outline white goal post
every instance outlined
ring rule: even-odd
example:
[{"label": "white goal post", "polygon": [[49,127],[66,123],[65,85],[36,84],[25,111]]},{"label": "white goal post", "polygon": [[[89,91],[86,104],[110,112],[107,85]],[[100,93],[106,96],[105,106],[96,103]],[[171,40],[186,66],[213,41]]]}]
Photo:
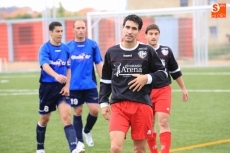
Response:
[{"label": "white goal post", "polygon": [[[170,34],[169,30],[167,31],[167,21],[172,20],[168,18],[190,18],[192,22],[192,31],[192,35],[191,42],[193,50],[193,65],[200,66],[208,66],[208,26],[209,18],[211,18],[211,11],[212,5],[205,5],[203,6],[180,7],[174,8],[160,8],[156,9],[136,10],[117,11],[109,12],[91,12],[87,13],[87,26],[88,38],[93,39],[99,43],[100,47],[102,46],[104,52],[105,49],[103,47],[107,41],[101,41],[101,35],[110,35],[111,30],[100,27],[99,24],[102,20],[106,19],[110,20],[114,20],[114,25],[111,27],[115,34],[110,36],[113,41],[114,39],[114,45],[121,40],[121,32],[122,22],[124,17],[130,14],[135,14],[141,17],[147,17],[154,18],[157,22],[161,24],[160,29],[165,26],[165,30],[171,35],[175,35],[176,32]],[[176,44],[180,44],[181,38],[176,40],[171,39],[173,38],[166,38],[163,40],[168,42],[173,41],[169,45],[175,52],[176,57],[180,58],[177,50],[181,49],[180,45],[174,45]],[[230,4],[226,4],[226,9],[229,10]],[[179,27],[170,31],[175,31],[181,28]],[[161,37],[164,37],[165,34],[161,34]],[[169,26],[171,22],[168,22]],[[189,26],[188,24],[184,26]],[[144,29],[141,30],[144,31]]]}]

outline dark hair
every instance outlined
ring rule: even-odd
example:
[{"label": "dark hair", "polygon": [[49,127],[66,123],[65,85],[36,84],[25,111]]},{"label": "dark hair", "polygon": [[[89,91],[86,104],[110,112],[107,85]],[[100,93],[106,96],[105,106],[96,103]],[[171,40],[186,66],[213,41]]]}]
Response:
[{"label": "dark hair", "polygon": [[130,20],[128,21],[132,21],[138,24],[138,30],[141,30],[143,23],[142,19],[138,16],[134,14],[130,14],[132,15],[128,15],[127,18],[126,16],[123,22],[123,27],[124,25],[125,27],[126,21]]},{"label": "dark hair", "polygon": [[145,34],[147,34],[149,30],[153,30],[154,29],[159,31],[160,34],[160,29],[159,28],[156,24],[152,24],[148,26],[147,25],[145,32]]},{"label": "dark hair", "polygon": [[49,24],[49,31],[53,31],[55,28],[55,27],[59,26],[63,26],[62,25],[60,22],[56,21],[52,22]]}]

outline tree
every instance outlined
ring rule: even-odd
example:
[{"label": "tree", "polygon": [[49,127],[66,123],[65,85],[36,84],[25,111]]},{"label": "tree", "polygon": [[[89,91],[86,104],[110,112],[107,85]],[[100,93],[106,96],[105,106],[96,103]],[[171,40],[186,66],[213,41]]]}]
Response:
[{"label": "tree", "polygon": [[20,15],[16,15],[15,17],[9,17],[5,19],[29,19],[33,17],[29,14],[22,14],[24,15],[18,14]]},{"label": "tree", "polygon": [[59,2],[59,7],[57,12],[57,16],[60,17],[64,17],[65,15],[65,11],[66,11],[64,7],[63,7],[61,2]]}]

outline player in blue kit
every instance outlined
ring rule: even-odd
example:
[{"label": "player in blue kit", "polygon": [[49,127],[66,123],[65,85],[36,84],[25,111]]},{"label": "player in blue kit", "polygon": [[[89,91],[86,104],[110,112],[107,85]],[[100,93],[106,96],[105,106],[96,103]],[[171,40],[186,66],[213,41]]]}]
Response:
[{"label": "player in blue kit", "polygon": [[40,48],[39,53],[39,62],[41,69],[39,93],[39,110],[40,118],[37,125],[36,129],[37,149],[36,153],[45,153],[44,145],[46,128],[50,118],[51,112],[56,110],[56,106],[59,111],[61,120],[64,126],[65,135],[68,142],[71,153],[84,153],[84,150],[77,148],[76,138],[76,134],[73,126],[71,120],[71,107],[67,100],[67,96],[69,96],[69,87],[71,71],[70,71],[68,63],[69,55],[69,48],[65,44],[61,43],[62,35],[63,31],[62,24],[58,22],[52,22],[49,26],[49,31],[51,38],[48,42],[44,43]]},{"label": "player in blue kit", "polygon": [[[84,21],[78,20],[73,24],[73,31],[75,35],[75,38],[67,43],[70,49],[71,76],[70,87],[70,96],[71,104],[74,109],[73,123],[76,131],[76,134],[79,146],[84,147],[83,134],[87,145],[91,147],[94,146],[94,142],[90,133],[97,120],[98,113],[99,109],[98,100],[98,95],[97,84],[94,69],[94,63],[98,74],[101,78],[102,64],[102,59],[99,48],[98,44],[94,41],[90,39],[86,38],[86,25]],[[83,129],[82,113],[82,109],[85,102],[87,104],[89,111],[84,128]]]}]

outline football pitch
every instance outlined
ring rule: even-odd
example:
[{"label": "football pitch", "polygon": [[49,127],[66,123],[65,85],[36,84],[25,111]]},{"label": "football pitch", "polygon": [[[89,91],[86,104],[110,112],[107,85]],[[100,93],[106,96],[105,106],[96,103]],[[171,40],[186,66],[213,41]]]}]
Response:
[{"label": "football pitch", "polygon": [[[178,86],[174,80],[172,85],[173,91],[173,100],[171,112],[170,123],[172,134],[172,143],[170,152],[181,153],[230,153],[230,67],[217,67],[215,68],[182,68],[183,76],[189,95],[189,100],[185,103],[181,101],[181,93]],[[38,112],[38,102],[39,72],[26,72],[24,73],[0,73],[0,153],[35,153],[36,147],[36,142],[35,129],[39,117]],[[58,110],[52,114],[51,120],[48,125],[46,133],[45,145],[46,153],[69,153],[68,146],[58,112]],[[94,140],[95,146],[91,147],[86,146],[86,153],[108,153],[110,148],[108,129],[108,122],[99,114],[98,120],[92,132]],[[124,153],[132,153],[132,142],[128,133],[123,150]],[[88,111],[85,105],[83,116],[83,124],[85,122]]]}]

